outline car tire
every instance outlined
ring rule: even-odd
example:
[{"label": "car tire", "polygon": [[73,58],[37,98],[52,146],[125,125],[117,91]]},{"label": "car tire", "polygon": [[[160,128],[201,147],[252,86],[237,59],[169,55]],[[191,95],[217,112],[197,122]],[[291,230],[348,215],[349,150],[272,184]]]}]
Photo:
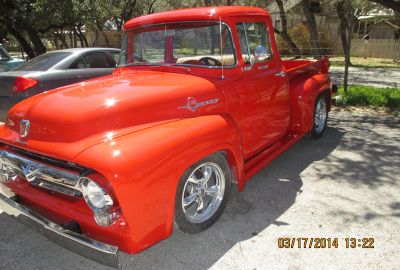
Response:
[{"label": "car tire", "polygon": [[325,93],[321,93],[316,99],[314,107],[313,122],[313,126],[311,132],[311,136],[313,139],[317,139],[321,138],[326,128],[327,123],[328,119],[328,107],[327,103],[326,94]]},{"label": "car tire", "polygon": [[230,194],[231,186],[231,173],[229,165],[224,155],[220,153],[216,153],[207,157],[196,163],[186,170],[179,182],[177,190],[175,208],[175,222],[178,228],[183,232],[192,234],[200,232],[205,230],[215,223],[219,219],[225,208]]}]

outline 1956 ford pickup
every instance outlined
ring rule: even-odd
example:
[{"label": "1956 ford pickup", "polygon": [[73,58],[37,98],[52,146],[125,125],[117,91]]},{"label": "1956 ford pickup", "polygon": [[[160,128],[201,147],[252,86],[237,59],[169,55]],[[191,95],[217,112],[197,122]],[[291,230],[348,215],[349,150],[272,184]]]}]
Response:
[{"label": "1956 ford pickup", "polygon": [[241,192],[250,178],[280,154],[307,134],[314,138],[322,137],[331,105],[331,95],[335,90],[328,75],[329,60],[281,60],[275,41],[270,16],[266,10],[250,7],[207,7],[166,12],[132,19],[124,25],[125,34],[119,65],[112,75],[64,87],[32,97],[14,106],[9,112],[5,124],[0,127],[0,207],[41,231],[56,242],[80,254],[109,265],[117,265],[117,252],[138,253],[166,238],[173,232],[174,222],[183,232],[194,233],[207,229],[220,217],[227,203],[232,185]]}]

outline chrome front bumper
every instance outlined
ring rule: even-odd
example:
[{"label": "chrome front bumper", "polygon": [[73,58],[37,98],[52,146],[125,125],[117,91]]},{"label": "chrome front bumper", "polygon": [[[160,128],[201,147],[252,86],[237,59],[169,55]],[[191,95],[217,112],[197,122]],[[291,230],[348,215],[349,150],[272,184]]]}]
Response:
[{"label": "chrome front bumper", "polygon": [[118,248],[89,238],[85,236],[66,229],[54,223],[42,216],[35,213],[31,210],[23,205],[18,203],[15,201],[16,195],[2,183],[0,183],[0,209],[9,215],[13,216],[21,222],[34,230],[38,231],[57,244],[74,252],[80,255],[108,266],[119,268],[118,255]]}]

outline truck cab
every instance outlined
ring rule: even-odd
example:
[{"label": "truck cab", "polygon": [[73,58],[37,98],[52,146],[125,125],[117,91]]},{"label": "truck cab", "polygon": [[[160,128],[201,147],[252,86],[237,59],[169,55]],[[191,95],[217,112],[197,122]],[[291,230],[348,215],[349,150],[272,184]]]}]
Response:
[{"label": "truck cab", "polygon": [[276,44],[270,14],[263,9],[248,7],[205,7],[172,11],[135,18],[124,25],[125,34],[119,64],[112,75],[64,87],[29,98],[14,106],[9,112],[5,124],[0,127],[0,189],[9,195],[3,201],[34,221],[40,216],[40,225],[68,239],[59,243],[75,251],[82,247],[86,256],[107,264],[115,263],[115,255],[120,250],[130,253],[139,253],[173,233],[174,222],[185,233],[195,233],[205,230],[218,220],[227,204],[232,186],[241,192],[251,177],[280,154],[307,134],[314,138],[321,137],[325,129],[331,100],[332,86],[328,73],[328,60],[281,60]]}]

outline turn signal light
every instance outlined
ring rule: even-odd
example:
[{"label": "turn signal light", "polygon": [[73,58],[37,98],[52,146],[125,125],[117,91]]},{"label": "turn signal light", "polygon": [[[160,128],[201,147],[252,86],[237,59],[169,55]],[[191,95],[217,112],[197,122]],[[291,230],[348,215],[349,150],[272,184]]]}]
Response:
[{"label": "turn signal light", "polygon": [[31,78],[26,77],[18,76],[15,81],[13,86],[12,89],[15,92],[21,92],[25,91],[34,86],[39,82]]}]

